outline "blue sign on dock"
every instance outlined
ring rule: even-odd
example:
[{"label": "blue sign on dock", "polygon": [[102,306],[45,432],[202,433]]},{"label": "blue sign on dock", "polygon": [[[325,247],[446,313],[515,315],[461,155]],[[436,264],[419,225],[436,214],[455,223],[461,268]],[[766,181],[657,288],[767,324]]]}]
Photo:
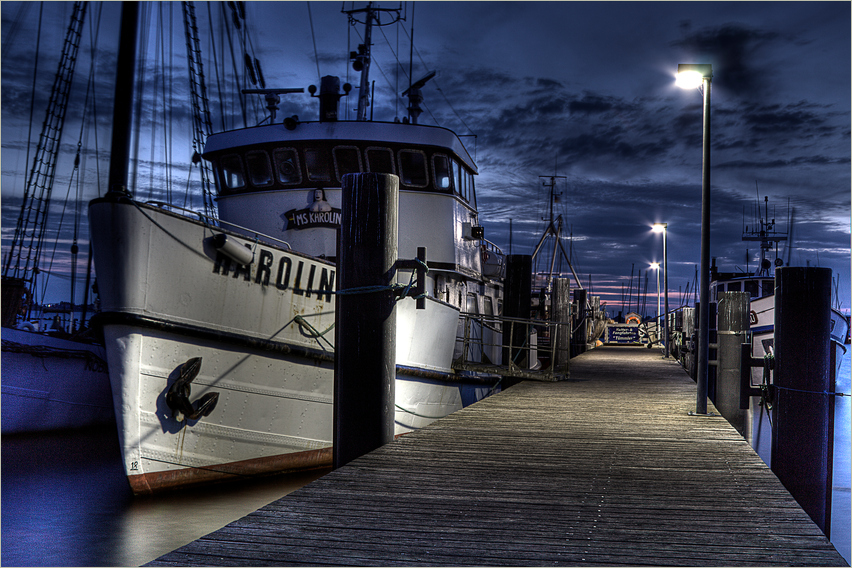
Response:
[{"label": "blue sign on dock", "polygon": [[620,325],[611,325],[607,326],[606,339],[606,344],[640,344],[639,328],[635,325],[624,324]]}]

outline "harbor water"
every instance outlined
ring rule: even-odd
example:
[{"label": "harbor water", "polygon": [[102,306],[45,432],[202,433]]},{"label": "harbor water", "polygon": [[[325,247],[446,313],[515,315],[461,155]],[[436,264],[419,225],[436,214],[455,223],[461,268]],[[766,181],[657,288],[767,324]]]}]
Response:
[{"label": "harbor water", "polygon": [[[116,433],[111,428],[94,430],[2,437],[2,515],[0,547],[0,563],[4,566],[136,566],[141,565],[215,530],[297,489],[324,474],[328,470],[181,491],[150,497],[133,497],[124,476]],[[846,560],[850,562],[850,397],[836,397],[835,448],[831,540]],[[850,354],[847,350],[837,382],[837,392],[850,393]]]}]

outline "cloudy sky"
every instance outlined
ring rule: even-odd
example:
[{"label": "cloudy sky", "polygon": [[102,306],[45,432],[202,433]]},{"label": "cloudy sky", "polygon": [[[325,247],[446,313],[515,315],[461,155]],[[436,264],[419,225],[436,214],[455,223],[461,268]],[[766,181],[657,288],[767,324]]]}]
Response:
[{"label": "cloudy sky", "polygon": [[[487,237],[507,251],[516,253],[530,254],[546,226],[548,191],[541,176],[557,176],[555,213],[563,215],[566,237],[572,234],[573,267],[616,314],[633,272],[633,298],[640,270],[643,291],[648,264],[662,258],[662,238],[649,230],[653,222],[667,222],[670,301],[694,282],[699,255],[702,137],[702,94],[673,85],[677,63],[711,63],[714,73],[712,89],[711,254],[723,271],[754,270],[758,247],[741,241],[743,225],[753,226],[755,204],[769,196],[769,214],[791,238],[778,253],[792,264],[831,267],[838,283],[837,296],[845,311],[850,308],[850,3],[844,2],[426,2],[402,3],[403,23],[374,30],[375,120],[390,120],[402,115],[405,102],[394,95],[408,87],[409,38],[414,27],[414,78],[436,69],[438,75],[423,88],[426,109],[419,122],[451,128],[461,136],[480,166],[476,190]],[[339,2],[246,2],[242,29],[249,32],[247,48],[260,62],[267,87],[306,87],[325,75],[336,75],[357,85],[358,78],[346,61],[363,29],[349,26]],[[20,205],[32,85],[40,4],[3,1],[2,8],[2,223],[4,256]],[[73,150],[81,138],[81,118],[100,125],[86,134],[81,201],[91,199],[104,184],[110,98],[119,5],[91,2],[88,17],[100,27],[85,30],[78,70],[76,107],[70,111],[63,145]],[[178,2],[142,12],[161,32],[146,35],[146,84],[165,93],[164,85],[175,86],[178,99],[186,91],[185,50]],[[33,141],[37,138],[72,4],[45,3],[42,24]],[[168,157],[185,164],[193,151],[186,133],[147,127],[165,122],[154,114],[141,119],[139,177],[160,183],[164,174],[153,166]],[[291,94],[282,105],[282,116],[316,117],[315,98]],[[67,241],[58,251],[48,300],[59,300],[67,268]],[[222,5],[196,4],[200,28],[221,18]],[[53,199],[79,194],[75,182],[59,172]],[[172,174],[174,191],[181,193],[192,176],[184,164]],[[647,314],[653,313],[656,302],[655,275],[649,273]],[[215,115],[236,105],[213,106],[215,130],[236,124]],[[225,31],[204,38],[202,49],[223,47]],[[167,99],[170,123],[184,116],[174,99]],[[91,76],[97,107],[85,103],[86,83]],[[87,248],[84,222],[78,240],[82,252]],[[96,160],[92,147],[95,137],[101,149]]]}]

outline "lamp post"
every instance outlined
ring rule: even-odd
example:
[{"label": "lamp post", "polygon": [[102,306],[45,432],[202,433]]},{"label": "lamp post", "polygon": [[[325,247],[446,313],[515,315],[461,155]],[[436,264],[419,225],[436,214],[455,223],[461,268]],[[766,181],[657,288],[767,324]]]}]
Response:
[{"label": "lamp post", "polygon": [[650,264],[650,268],[656,271],[657,299],[657,303],[656,332],[659,338],[660,330],[660,318],[661,302],[660,279],[660,264],[655,262]]},{"label": "lamp post", "polygon": [[697,382],[696,415],[707,415],[708,366],[709,344],[709,266],[710,259],[709,244],[710,216],[710,101],[712,73],[712,64],[679,64],[677,84],[683,88],[703,87],[703,140],[701,230],[700,263],[699,326],[696,380]]},{"label": "lamp post", "polygon": [[664,286],[663,284],[665,302],[664,306],[666,311],[663,313],[664,321],[664,358],[668,359],[670,354],[668,314],[669,310],[667,268],[667,223],[655,223],[653,226],[653,232],[662,232],[663,236],[663,268]]}]

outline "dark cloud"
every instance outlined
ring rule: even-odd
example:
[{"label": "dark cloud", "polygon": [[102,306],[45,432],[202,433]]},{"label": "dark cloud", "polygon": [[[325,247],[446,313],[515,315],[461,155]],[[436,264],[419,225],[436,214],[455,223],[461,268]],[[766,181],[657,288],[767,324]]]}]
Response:
[{"label": "dark cloud", "polygon": [[759,50],[773,47],[782,40],[790,41],[778,32],[751,27],[736,23],[731,23],[725,25],[692,32],[685,28],[686,34],[682,39],[672,42],[674,46],[682,48],[696,63],[712,63],[714,72],[713,87],[717,86],[738,96],[751,98],[763,95],[767,70],[754,63],[760,60],[756,55]]}]

